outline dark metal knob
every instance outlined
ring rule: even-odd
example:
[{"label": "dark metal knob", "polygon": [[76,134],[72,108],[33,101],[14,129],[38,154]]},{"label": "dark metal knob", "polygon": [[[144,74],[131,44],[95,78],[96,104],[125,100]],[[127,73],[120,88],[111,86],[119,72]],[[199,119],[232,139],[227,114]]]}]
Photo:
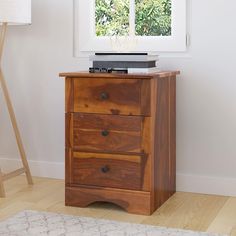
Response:
[{"label": "dark metal knob", "polygon": [[105,166],[101,168],[101,172],[104,173],[110,172],[108,171],[110,170],[109,166]]},{"label": "dark metal knob", "polygon": [[100,95],[101,100],[105,100],[109,99],[109,94],[105,92],[102,92]]},{"label": "dark metal knob", "polygon": [[107,130],[103,130],[101,133],[102,136],[105,137],[109,135],[109,131]]}]

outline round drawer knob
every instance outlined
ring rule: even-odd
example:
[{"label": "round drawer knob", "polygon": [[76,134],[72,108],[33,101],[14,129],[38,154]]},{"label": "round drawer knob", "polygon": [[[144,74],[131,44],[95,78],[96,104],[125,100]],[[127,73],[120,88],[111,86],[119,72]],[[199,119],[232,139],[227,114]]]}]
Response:
[{"label": "round drawer knob", "polygon": [[103,137],[107,137],[109,135],[109,131],[107,130],[103,130],[101,133],[101,134]]},{"label": "round drawer knob", "polygon": [[110,169],[109,166],[105,166],[101,168],[101,172],[104,173],[108,173]]},{"label": "round drawer knob", "polygon": [[100,95],[101,100],[105,100],[109,99],[109,94],[105,92],[102,92]]}]

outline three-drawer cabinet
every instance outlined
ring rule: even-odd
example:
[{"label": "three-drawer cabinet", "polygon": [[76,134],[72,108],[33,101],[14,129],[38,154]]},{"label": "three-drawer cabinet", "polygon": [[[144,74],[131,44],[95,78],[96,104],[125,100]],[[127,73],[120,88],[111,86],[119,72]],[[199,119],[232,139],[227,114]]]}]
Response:
[{"label": "three-drawer cabinet", "polygon": [[85,207],[94,202],[110,202],[118,205],[131,213],[150,215],[174,193],[176,188],[176,76],[180,72],[162,72],[154,74],[96,74],[82,73],[63,73],[59,75],[66,79],[65,99],[66,107],[66,149],[66,155],[65,159],[66,167],[65,199],[66,205],[71,206]]}]

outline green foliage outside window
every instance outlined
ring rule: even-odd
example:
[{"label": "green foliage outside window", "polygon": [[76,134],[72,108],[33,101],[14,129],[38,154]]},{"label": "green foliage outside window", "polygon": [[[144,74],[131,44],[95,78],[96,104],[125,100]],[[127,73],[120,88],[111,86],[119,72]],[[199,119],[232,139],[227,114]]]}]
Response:
[{"label": "green foliage outside window", "polygon": [[99,36],[110,36],[117,35],[121,36],[130,34],[129,33],[129,0],[96,0],[96,10],[95,14],[96,30],[96,35]]},{"label": "green foliage outside window", "polygon": [[[171,0],[135,0],[135,34],[139,36],[167,36],[171,35]],[[95,13],[96,35],[99,36],[111,36],[115,35],[122,36],[129,35],[129,0],[96,0],[95,3],[96,8]]]},{"label": "green foliage outside window", "polygon": [[145,36],[161,36],[159,35],[167,36],[171,35],[171,1],[169,0],[136,0],[136,25],[135,23],[136,29],[136,35]]}]

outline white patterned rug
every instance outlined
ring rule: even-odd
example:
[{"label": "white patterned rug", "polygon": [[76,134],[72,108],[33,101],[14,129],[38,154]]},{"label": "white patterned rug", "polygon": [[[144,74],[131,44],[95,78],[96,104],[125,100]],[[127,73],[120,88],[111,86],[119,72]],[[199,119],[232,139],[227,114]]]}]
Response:
[{"label": "white patterned rug", "polygon": [[104,220],[92,218],[72,216],[67,215],[43,212],[31,211],[24,211],[19,213],[13,217],[7,220],[0,223],[0,236],[220,236],[216,234],[196,232],[183,230],[171,229],[159,227],[145,225],[125,223],[118,222],[114,221]]}]

